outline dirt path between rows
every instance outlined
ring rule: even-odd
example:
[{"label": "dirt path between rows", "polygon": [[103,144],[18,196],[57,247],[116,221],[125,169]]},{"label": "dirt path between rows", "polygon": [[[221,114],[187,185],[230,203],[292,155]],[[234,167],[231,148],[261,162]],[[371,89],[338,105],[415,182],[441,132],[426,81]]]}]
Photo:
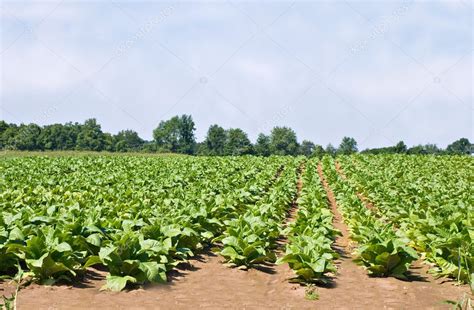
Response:
[{"label": "dirt path between rows", "polygon": [[[370,278],[362,268],[353,263],[351,253],[352,249],[348,231],[337,208],[335,198],[325,179],[321,178],[328,193],[328,198],[335,216],[334,224],[343,234],[335,240],[335,248],[342,254],[337,263],[339,272],[335,277],[333,287],[321,287],[317,289],[321,300],[311,301],[305,300],[305,289],[299,285],[289,283],[288,279],[295,276],[286,264],[277,266],[271,265],[261,270],[252,269],[248,271],[229,268],[223,264],[223,258],[210,252],[203,253],[201,256],[191,259],[189,266],[172,273],[170,283],[162,285],[148,285],[143,289],[116,293],[99,291],[100,287],[105,284],[106,272],[94,269],[90,269],[84,282],[73,287],[64,285],[48,287],[34,284],[20,291],[18,303],[19,309],[199,309],[384,309],[419,309],[450,308],[440,302],[446,299],[457,299],[468,291],[467,287],[456,287],[449,283],[441,283],[426,275],[426,267],[417,266],[412,269],[414,281],[405,282],[392,278]],[[13,287],[0,282],[0,295],[5,294],[4,288],[11,292]],[[296,208],[291,209],[288,221],[292,221],[296,215]],[[301,190],[302,184],[300,180],[297,187]],[[322,175],[321,166],[318,172]]]},{"label": "dirt path between rows", "polygon": [[[288,227],[291,223],[295,221],[297,216],[298,210],[298,206],[297,202],[299,197],[300,197],[303,186],[303,181],[302,177],[305,171],[305,165],[304,163],[299,167],[298,168],[298,178],[296,186],[297,188],[297,192],[291,207],[287,215],[284,225]],[[286,241],[288,240],[284,239],[284,243],[288,242]]]},{"label": "dirt path between rows", "polygon": [[[378,211],[374,205],[374,204],[370,202],[370,200],[361,193],[359,192],[356,193],[356,194],[359,199],[363,202],[365,207],[377,213]],[[335,167],[337,172],[341,177],[342,179],[347,180],[347,177],[338,161],[335,161]]]},{"label": "dirt path between rows", "polygon": [[321,164],[319,164],[318,171],[327,195],[334,217],[334,226],[341,231],[342,236],[337,237],[334,244],[335,249],[342,255],[337,261],[338,273],[335,278],[335,288],[320,288],[321,300],[316,304],[324,308],[351,309],[428,309],[450,309],[443,301],[448,299],[457,300],[470,290],[466,286],[458,287],[450,283],[444,283],[440,280],[436,280],[427,273],[428,268],[420,263],[414,264],[411,270],[411,281],[403,281],[393,278],[377,278],[369,277],[364,269],[353,262],[354,257],[352,253],[356,245],[350,241],[350,233],[339,211],[335,197],[324,175]]}]

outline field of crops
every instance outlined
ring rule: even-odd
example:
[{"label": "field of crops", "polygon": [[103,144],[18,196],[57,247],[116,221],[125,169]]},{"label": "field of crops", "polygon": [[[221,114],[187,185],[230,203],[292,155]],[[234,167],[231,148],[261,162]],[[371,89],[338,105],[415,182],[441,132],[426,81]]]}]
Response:
[{"label": "field of crops", "polygon": [[12,277],[21,269],[30,281],[47,285],[79,282],[90,268],[99,268],[108,272],[103,290],[119,291],[152,282],[166,283],[171,272],[197,255],[211,248],[230,268],[251,269],[274,265],[288,265],[295,275],[287,281],[308,285],[337,282],[338,265],[341,255],[334,243],[344,233],[334,227],[336,220],[323,183],[327,181],[350,234],[355,262],[369,275],[407,280],[410,276],[410,268],[415,262],[430,263],[432,274],[453,279],[460,283],[472,283],[474,268],[474,161],[471,157],[369,156],[356,155],[318,160],[301,157],[152,157],[130,156],[69,156],[57,157],[35,156],[2,158],[0,162],[0,275],[5,278]]}]

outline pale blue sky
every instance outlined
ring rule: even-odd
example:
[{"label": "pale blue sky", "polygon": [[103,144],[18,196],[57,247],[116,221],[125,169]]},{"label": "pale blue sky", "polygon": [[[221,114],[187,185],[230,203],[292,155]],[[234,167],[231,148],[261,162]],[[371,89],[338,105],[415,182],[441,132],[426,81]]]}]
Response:
[{"label": "pale blue sky", "polygon": [[355,136],[360,148],[390,145],[403,139],[408,145],[433,142],[443,147],[461,136],[473,139],[473,6],[469,0],[435,1],[210,1],[204,2],[118,1],[1,1],[1,72],[0,117],[8,122],[45,124],[97,118],[105,131],[115,133],[121,129],[133,129],[148,140],[159,121],[177,114],[192,114],[197,123],[197,138],[202,140],[210,124],[217,123],[225,127],[241,127],[254,140],[259,132],[268,133],[273,126],[291,126],[301,139],[309,139],[319,144],[338,143],[344,135]]}]

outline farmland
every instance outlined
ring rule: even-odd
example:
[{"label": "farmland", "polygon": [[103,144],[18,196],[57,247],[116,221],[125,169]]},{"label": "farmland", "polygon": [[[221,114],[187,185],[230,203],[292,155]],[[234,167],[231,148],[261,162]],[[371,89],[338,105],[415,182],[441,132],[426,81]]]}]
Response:
[{"label": "farmland", "polygon": [[[333,305],[334,299],[366,302],[352,295],[360,284],[373,289],[358,294],[376,306],[397,304],[400,308],[417,301],[419,306],[439,305],[445,299],[458,299],[468,294],[474,271],[474,196],[472,192],[474,180],[474,159],[464,156],[445,156],[441,157],[394,155],[380,156],[361,155],[315,158],[276,156],[268,157],[92,156],[7,156],[0,160],[0,273],[6,280],[0,286],[6,292],[12,292],[11,279],[20,269],[29,285],[22,285],[18,304],[28,306],[50,286],[58,296],[79,300],[75,307],[87,307],[83,296],[116,299],[132,305],[141,300],[154,308],[153,300],[175,302],[183,290],[202,303],[214,308],[223,296],[235,307],[241,306],[284,305],[301,308]],[[224,292],[210,301],[202,295],[235,287],[256,304],[251,304],[237,292],[234,300]],[[41,300],[42,308],[59,301]],[[61,289],[72,285],[73,289],[67,292]],[[392,294],[392,298],[385,298],[385,292]]]}]

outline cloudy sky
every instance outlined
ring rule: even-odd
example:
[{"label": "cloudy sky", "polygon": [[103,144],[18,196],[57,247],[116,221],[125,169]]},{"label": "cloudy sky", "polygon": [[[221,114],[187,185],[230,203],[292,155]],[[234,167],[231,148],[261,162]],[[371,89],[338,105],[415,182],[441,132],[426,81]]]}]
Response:
[{"label": "cloudy sky", "polygon": [[121,129],[132,129],[148,140],[159,121],[178,114],[192,114],[197,125],[197,137],[202,140],[210,124],[218,123],[226,128],[241,127],[254,140],[260,131],[268,133],[273,126],[290,126],[296,131],[300,140],[309,139],[319,144],[338,143],[345,134],[356,138],[360,148],[391,145],[403,139],[408,145],[433,142],[443,147],[462,136],[473,139],[473,6],[471,0],[429,1],[207,1],[168,2],[156,1],[4,1],[1,10],[1,49],[0,117],[9,122],[46,124],[97,118],[105,131],[115,133]]}]

